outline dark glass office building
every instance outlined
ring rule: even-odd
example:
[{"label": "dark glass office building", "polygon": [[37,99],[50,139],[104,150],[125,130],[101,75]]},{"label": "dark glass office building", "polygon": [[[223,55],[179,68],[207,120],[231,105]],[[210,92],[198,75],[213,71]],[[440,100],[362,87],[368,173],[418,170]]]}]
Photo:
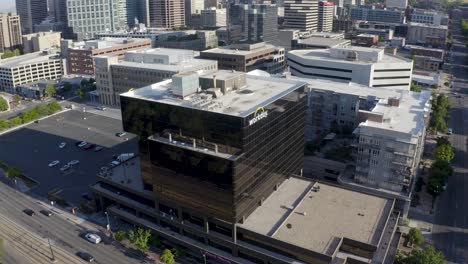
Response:
[{"label": "dark glass office building", "polygon": [[[306,101],[305,85],[281,80],[287,88],[278,88],[281,92],[273,92],[270,98],[256,100],[257,93],[262,92],[259,86],[230,92],[236,94],[228,99],[236,100],[240,103],[232,103],[225,108],[221,107],[212,111],[165,100],[147,100],[136,97],[121,96],[121,102],[124,130],[136,134],[140,137],[140,150],[143,176],[146,188],[153,191],[156,201],[170,207],[178,213],[190,212],[200,217],[214,217],[232,223],[240,222],[265,200],[285,178],[294,175],[300,175],[302,170]],[[258,79],[254,84],[263,85]],[[212,83],[212,79],[208,78],[206,83]],[[247,108],[243,109],[244,100]],[[238,108],[234,114],[234,107]]]}]

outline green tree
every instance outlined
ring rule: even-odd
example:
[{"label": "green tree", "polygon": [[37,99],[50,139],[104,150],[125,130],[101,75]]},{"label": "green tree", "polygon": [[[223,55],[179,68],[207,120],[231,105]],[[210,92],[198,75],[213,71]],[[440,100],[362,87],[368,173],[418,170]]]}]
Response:
[{"label": "green tree", "polygon": [[26,111],[21,114],[21,118],[23,123],[27,123],[39,118],[40,116],[37,110],[37,108],[33,108],[33,109]]},{"label": "green tree", "polygon": [[15,53],[8,49],[5,49],[3,54],[1,58],[4,59],[10,58],[16,56],[13,54]]},{"label": "green tree", "polygon": [[47,104],[46,109],[48,115],[55,113],[62,110],[62,107],[58,102],[54,101],[54,102]]},{"label": "green tree", "polygon": [[432,246],[429,246],[421,250],[414,250],[411,254],[406,260],[405,263],[408,264],[444,264],[445,262],[445,257],[441,251],[439,251],[435,250]]},{"label": "green tree", "polygon": [[138,227],[136,231],[132,230],[129,233],[129,238],[130,242],[139,248],[140,250],[145,251],[148,249],[148,242],[151,236],[151,234],[150,230]]},{"label": "green tree", "polygon": [[431,169],[431,173],[432,175],[437,174],[441,174],[445,175],[446,178],[452,175],[453,173],[453,169],[448,161],[440,160],[436,160],[432,165]]},{"label": "green tree", "polygon": [[167,264],[174,264],[175,262],[174,256],[172,252],[168,249],[164,249],[161,255],[160,256],[160,260],[163,262]]},{"label": "green tree", "polygon": [[421,92],[421,88],[416,84],[413,82],[412,82],[410,86],[410,90],[414,92]]},{"label": "green tree", "polygon": [[86,79],[82,79],[80,85],[81,83],[81,87],[84,88],[88,86],[89,85],[89,81]]},{"label": "green tree", "polygon": [[435,132],[439,131],[442,132],[446,132],[448,128],[447,129],[447,124],[445,119],[444,114],[439,111],[434,110],[432,114],[430,119],[429,126],[430,130]]},{"label": "green tree", "polygon": [[56,94],[56,90],[54,85],[52,84],[47,84],[44,91],[45,96],[50,97]]},{"label": "green tree", "polygon": [[440,161],[451,161],[454,157],[455,155],[451,146],[446,144],[442,145],[436,146],[434,153],[435,160]]},{"label": "green tree", "polygon": [[8,103],[1,95],[0,97],[0,112],[7,111],[9,108]]},{"label": "green tree", "polygon": [[175,257],[181,257],[185,256],[185,250],[182,249],[182,248],[175,246],[175,247],[171,249],[171,251]]},{"label": "green tree", "polygon": [[96,82],[97,81],[93,78],[89,78],[89,83],[92,84]]},{"label": "green tree", "polygon": [[407,236],[408,239],[411,244],[419,245],[423,243],[424,242],[424,238],[420,230],[416,228],[411,228]]},{"label": "green tree", "polygon": [[23,123],[22,119],[20,117],[16,117],[14,118],[9,120],[9,126],[12,127],[20,125]]},{"label": "green tree", "polygon": [[426,186],[428,193],[434,197],[435,197],[441,194],[443,191],[444,182],[442,178],[438,177],[430,177]]},{"label": "green tree", "polygon": [[125,232],[121,230],[120,230],[116,232],[114,236],[116,240],[120,242],[121,241],[125,238]]},{"label": "green tree", "polygon": [[21,170],[15,167],[9,167],[6,171],[6,176],[11,179],[13,179],[21,175]]},{"label": "green tree", "polygon": [[77,89],[76,92],[76,93],[81,99],[85,98],[86,93],[85,92],[84,90],[80,88],[81,89]]},{"label": "green tree", "polygon": [[64,84],[62,90],[64,92],[66,92],[72,89],[73,87],[73,85],[71,83],[67,82],[65,83]]},{"label": "green tree", "polygon": [[438,89],[438,85],[436,84],[434,84],[430,86],[432,87],[430,88],[434,89]]},{"label": "green tree", "polygon": [[0,131],[4,130],[9,128],[9,124],[8,121],[1,119],[0,122]]},{"label": "green tree", "polygon": [[19,49],[15,49],[13,52],[14,57],[15,56],[17,56],[21,55],[21,53]]}]

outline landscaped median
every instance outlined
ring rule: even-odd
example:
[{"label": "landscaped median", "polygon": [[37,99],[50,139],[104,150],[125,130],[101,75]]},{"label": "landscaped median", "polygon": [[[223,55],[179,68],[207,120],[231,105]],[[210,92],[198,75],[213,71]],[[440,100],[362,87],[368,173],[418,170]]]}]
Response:
[{"label": "landscaped median", "polygon": [[28,123],[39,118],[51,115],[62,110],[62,108],[60,104],[56,102],[53,102],[46,105],[40,105],[33,108],[29,110],[25,111],[19,116],[8,120],[0,119],[0,131],[6,130],[24,124]]}]

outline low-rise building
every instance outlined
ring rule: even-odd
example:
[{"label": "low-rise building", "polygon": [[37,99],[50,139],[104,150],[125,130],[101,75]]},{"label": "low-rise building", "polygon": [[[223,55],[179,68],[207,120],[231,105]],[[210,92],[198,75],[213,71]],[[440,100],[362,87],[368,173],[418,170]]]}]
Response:
[{"label": "low-rise building", "polygon": [[386,0],[385,2],[386,8],[393,8],[406,9],[406,8],[408,4],[408,0]]},{"label": "low-rise building", "polygon": [[379,42],[379,37],[378,35],[368,34],[360,34],[356,36],[355,40],[354,45],[359,46],[367,47],[371,47],[375,45]]},{"label": "low-rise building", "polygon": [[171,78],[175,74],[189,72],[208,72],[217,70],[217,62],[212,60],[196,59],[194,51],[160,48],[152,49],[138,50],[126,52],[122,59],[115,55],[101,55],[95,57],[96,71],[96,84],[101,103],[107,105],[120,105],[120,99],[119,95],[132,89],[136,89]]},{"label": "low-rise building", "polygon": [[51,85],[55,88],[57,88],[57,85],[58,81],[56,80],[39,80],[33,82],[22,84],[16,87],[16,90],[18,94],[24,97],[35,99],[40,99],[45,96],[45,90],[47,85]]},{"label": "low-rise building", "polygon": [[374,22],[393,23],[405,23],[405,14],[404,10],[388,9],[377,8],[374,6],[366,6],[362,6],[352,7],[350,10],[350,18],[354,20],[358,20]]},{"label": "low-rise building", "polygon": [[143,26],[136,30],[129,32],[123,31],[119,32],[115,32],[101,33],[96,34],[96,38],[100,39],[105,38],[111,38],[122,39],[126,38],[137,39],[151,39],[152,47],[158,47],[158,42],[168,39],[168,38],[179,37],[196,34],[196,30],[182,30],[178,31],[168,30],[164,30],[152,28],[147,28]]},{"label": "low-rise building", "polygon": [[[410,44],[425,44],[428,42],[434,43],[434,38],[441,39],[437,43],[441,42],[445,45],[447,39],[448,33],[448,27],[444,25],[437,25],[417,23],[412,22],[408,23],[408,27],[407,42]],[[430,40],[427,39],[430,38]]]},{"label": "low-rise building", "polygon": [[68,48],[67,55],[67,61],[69,73],[73,74],[90,75],[95,75],[95,69],[93,57],[99,55],[103,55],[107,54],[110,55],[123,56],[126,51],[143,49],[151,47],[151,40],[147,39],[113,39],[109,38],[107,39],[101,39],[88,41],[84,42],[74,43],[72,47]]},{"label": "low-rise building", "polygon": [[419,69],[427,71],[436,72],[442,69],[443,61],[444,60],[432,57],[431,57],[416,55],[414,57],[413,55],[415,69]]},{"label": "low-rise building", "polygon": [[61,32],[40,32],[38,33],[34,33],[22,36],[23,48],[23,53],[30,53],[52,48],[56,49],[60,48],[61,40]]},{"label": "low-rise building", "polygon": [[302,32],[298,30],[287,29],[285,30],[279,30],[277,40],[272,43],[274,44],[283,47],[288,51],[292,49],[323,49],[337,47],[343,47],[351,45],[351,41],[344,39],[344,33],[317,32],[313,33],[307,32]]},{"label": "low-rise building", "polygon": [[213,48],[218,46],[218,39],[215,31],[196,31],[196,33],[188,35],[177,37],[175,36],[166,38],[165,40],[160,40],[158,43],[158,47],[170,48],[177,49],[186,49],[200,51]]},{"label": "low-rise building", "polygon": [[376,35],[380,38],[382,38],[385,40],[389,40],[393,39],[394,31],[393,29],[389,28],[359,28],[355,31],[358,35],[362,34],[371,35]]},{"label": "low-rise building", "polygon": [[406,45],[403,47],[407,50],[410,50],[411,55],[417,56],[418,55],[423,56],[430,57],[443,60],[444,59],[445,51],[444,49],[439,49],[423,47],[424,46],[410,45]]},{"label": "low-rise building", "polygon": [[238,44],[216,48],[200,52],[200,57],[204,59],[218,60],[218,66],[220,69],[233,70],[245,72],[251,71],[257,69],[264,70],[270,73],[281,73],[285,68],[285,48],[278,47],[262,42],[258,43],[252,44]]},{"label": "low-rise building", "polygon": [[39,52],[31,53],[15,57],[2,60],[0,66],[0,90],[11,93],[16,93],[16,89],[19,85],[45,79],[48,80],[60,79],[64,72],[63,65],[63,61],[59,54],[54,50],[46,50]]},{"label": "low-rise building", "polygon": [[409,90],[410,88],[412,69],[412,60],[393,55],[385,54],[383,49],[351,46],[349,47],[335,48],[324,50],[294,50],[287,53],[287,60],[291,73],[296,76],[308,78],[319,78],[348,83],[352,82],[376,88],[384,88]]}]

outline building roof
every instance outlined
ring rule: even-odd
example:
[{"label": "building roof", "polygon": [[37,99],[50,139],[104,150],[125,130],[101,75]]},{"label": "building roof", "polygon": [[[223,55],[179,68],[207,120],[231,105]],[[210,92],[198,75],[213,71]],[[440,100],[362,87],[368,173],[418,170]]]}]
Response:
[{"label": "building roof", "polygon": [[[167,80],[141,88],[121,94],[124,97],[138,98],[138,99],[190,108],[198,109],[212,112],[235,116],[245,117],[255,112],[258,108],[267,105],[306,84],[302,82],[283,79],[272,79],[267,77],[253,76],[246,76],[246,85],[237,90],[231,91],[217,98],[208,97],[203,93],[198,93],[182,98],[174,96],[172,92],[172,80]],[[217,81],[246,74],[242,72],[221,71],[215,73]],[[201,77],[212,77],[212,73]],[[208,105],[211,107],[202,107],[199,105]]]},{"label": "building roof", "polygon": [[[298,56],[304,58],[302,59],[328,61],[337,63],[342,64],[362,64],[393,63],[411,63],[412,60],[397,56],[386,54],[383,55],[381,60],[376,62],[372,61],[358,60],[345,60],[341,58],[335,58],[331,56],[332,49],[305,50],[293,50],[288,52],[288,56],[290,54]],[[372,52],[377,53],[383,51],[382,49],[378,48],[371,48],[355,46],[347,46],[340,49],[358,52],[365,52],[367,53]]]},{"label": "building roof", "polygon": [[82,50],[101,49],[115,47],[132,43],[143,42],[150,42],[150,40],[149,39],[141,38],[120,38],[107,37],[99,39],[81,42],[77,42],[72,45],[74,46],[69,48],[69,49],[76,50]]},{"label": "building roof", "polygon": [[397,138],[401,141],[415,143],[413,137],[418,137],[424,132],[425,126],[425,120],[428,116],[431,108],[430,104],[431,92],[429,91],[414,92],[408,91],[401,91],[399,97],[399,106],[390,106],[387,99],[381,99],[371,111],[375,113],[383,113],[383,122],[377,122],[368,120],[360,124],[358,128],[360,134],[365,134],[374,135],[378,134]]},{"label": "building roof", "polygon": [[393,200],[370,195],[304,179],[291,177],[287,180],[258,207],[239,227],[256,232],[299,247],[330,256],[335,252],[342,238],[346,238],[372,245],[378,245],[387,221],[393,209]]},{"label": "building roof", "polygon": [[185,61],[175,64],[170,64],[148,63],[141,63],[137,62],[121,61],[117,64],[114,64],[113,67],[127,67],[148,69],[171,72],[183,72],[190,71],[204,65],[216,65],[218,61],[203,59],[195,59],[195,58],[189,61]]},{"label": "building roof", "polygon": [[10,58],[0,60],[0,68],[11,68],[18,67],[23,65],[27,65],[36,63],[40,63],[48,61],[52,59],[60,59],[59,55],[57,54],[57,50],[46,50],[48,51],[43,51],[31,53]]},{"label": "building roof", "polygon": [[409,27],[413,26],[418,27],[426,27],[433,28],[446,29],[447,31],[448,27],[447,25],[438,25],[427,23],[421,23],[413,22],[409,22],[408,25]]},{"label": "building roof", "polygon": [[298,43],[303,44],[314,46],[319,46],[328,48],[343,45],[352,43],[349,41],[351,40],[322,37],[311,37],[307,38],[298,40]]},{"label": "building roof", "polygon": [[[215,48],[203,51],[201,52],[204,53],[221,54],[236,55],[245,56],[256,53],[263,50],[268,50],[274,48],[279,48],[275,46],[267,43],[258,43],[256,44],[252,44],[251,46],[257,48],[245,49],[240,49],[235,47],[237,46],[234,45]],[[240,45],[238,46],[242,46],[244,45]],[[244,44],[247,45],[249,44]]]}]

